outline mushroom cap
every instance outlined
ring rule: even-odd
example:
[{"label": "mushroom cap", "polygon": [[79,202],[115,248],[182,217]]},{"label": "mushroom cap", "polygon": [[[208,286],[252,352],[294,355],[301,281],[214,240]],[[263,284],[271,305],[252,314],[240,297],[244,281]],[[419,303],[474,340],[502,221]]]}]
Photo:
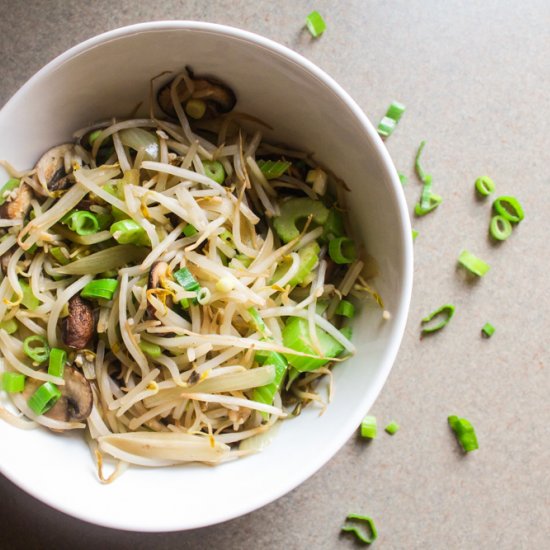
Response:
[{"label": "mushroom cap", "polygon": [[[72,367],[65,367],[64,376],[65,385],[58,387],[62,395],[52,408],[43,415],[54,420],[66,422],[80,422],[86,419],[90,415],[93,404],[93,395],[91,386],[87,379],[79,371]],[[43,382],[35,379],[28,378],[24,390],[23,397],[27,400]]]},{"label": "mushroom cap", "polygon": [[65,153],[74,153],[75,149],[74,144],[66,143],[57,146],[49,150],[40,158],[35,167],[39,183],[50,192],[57,192],[66,190],[74,184],[74,177],[71,170],[68,174],[65,168]]},{"label": "mushroom cap", "polygon": [[0,218],[15,219],[21,219],[25,217],[31,206],[31,201],[33,197],[32,189],[26,183],[21,183],[17,190],[17,194],[15,198],[6,202],[0,206]]},{"label": "mushroom cap", "polygon": [[62,339],[66,346],[75,349],[84,349],[95,333],[95,320],[92,305],[88,301],[81,298],[80,295],[75,295],[68,302],[69,315],[62,320]]}]

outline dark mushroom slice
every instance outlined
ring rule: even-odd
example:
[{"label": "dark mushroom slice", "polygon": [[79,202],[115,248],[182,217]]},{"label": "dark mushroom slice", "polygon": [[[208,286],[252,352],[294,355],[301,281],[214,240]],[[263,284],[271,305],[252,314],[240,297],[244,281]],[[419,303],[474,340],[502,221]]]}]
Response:
[{"label": "dark mushroom slice", "polygon": [[2,205],[0,207],[0,218],[9,219],[23,219],[27,214],[31,206],[31,201],[33,197],[32,189],[26,183],[21,183],[21,185],[15,190],[13,192],[15,196],[7,201]]},{"label": "dark mushroom slice", "polygon": [[[72,367],[66,367],[63,376],[65,384],[58,387],[62,395],[52,408],[43,415],[54,420],[66,422],[82,422],[90,415],[93,404],[93,395],[91,386],[87,379],[79,371]],[[27,401],[42,383],[42,381],[28,378],[22,395]]]},{"label": "dark mushroom slice", "polygon": [[68,305],[69,315],[62,320],[62,339],[66,346],[77,350],[86,348],[87,343],[91,340],[94,335],[96,322],[92,305],[77,294],[69,300]]},{"label": "dark mushroom slice", "polygon": [[73,144],[67,143],[55,147],[49,150],[40,158],[35,167],[38,180],[44,189],[51,193],[58,193],[66,190],[75,183],[74,175],[71,168],[68,173],[65,169],[65,155],[68,153],[74,153],[75,149]]},{"label": "dark mushroom slice", "polygon": [[[194,77],[189,70],[189,76],[193,82],[194,86],[194,91],[190,96],[185,80],[181,80],[177,86],[177,94],[178,98],[181,103],[190,99],[202,99],[206,104],[208,112],[212,116],[218,116],[232,110],[236,103],[236,97],[233,91],[223,83],[218,80],[208,77]],[[173,80],[160,89],[157,96],[157,100],[162,110],[168,115],[172,117],[176,117],[176,113],[171,98],[171,87]]]},{"label": "dark mushroom slice", "polygon": [[[162,288],[161,283],[161,278],[167,275],[169,267],[167,263],[163,261],[158,261],[152,264],[150,271],[148,279],[147,290],[157,289]],[[147,296],[148,303],[147,306],[147,311],[150,317],[155,317],[156,308],[149,302],[149,296]]]}]

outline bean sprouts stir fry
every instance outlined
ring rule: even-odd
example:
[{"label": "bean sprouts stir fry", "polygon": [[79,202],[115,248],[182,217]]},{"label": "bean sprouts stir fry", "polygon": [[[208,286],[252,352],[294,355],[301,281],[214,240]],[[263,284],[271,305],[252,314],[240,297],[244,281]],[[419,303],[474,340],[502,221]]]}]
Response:
[{"label": "bean sprouts stir fry", "polygon": [[[189,69],[161,86],[147,118],[110,121],[76,132],[74,141],[47,150],[32,170],[21,172],[2,160],[10,178],[0,190],[0,364],[0,418],[24,430],[44,426],[55,432],[83,429],[96,458],[100,480],[109,482],[129,464],[160,466],[193,462],[217,464],[261,449],[261,440],[277,421],[299,414],[303,406],[313,401],[324,406],[327,399],[317,386],[321,377],[331,377],[330,367],[354,353],[350,323],[356,308],[367,299],[382,301],[367,281],[370,269],[363,248],[353,237],[345,212],[345,184],[314,161],[312,155],[263,141],[264,122],[233,110],[237,99],[231,89],[215,79],[196,76]],[[117,465],[111,477],[104,477],[101,465],[106,457]]]}]

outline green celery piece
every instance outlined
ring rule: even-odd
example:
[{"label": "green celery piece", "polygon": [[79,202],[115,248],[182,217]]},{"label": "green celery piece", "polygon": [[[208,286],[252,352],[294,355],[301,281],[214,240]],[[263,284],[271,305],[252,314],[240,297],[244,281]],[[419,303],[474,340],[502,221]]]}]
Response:
[{"label": "green celery piece", "polygon": [[324,225],[327,221],[329,215],[329,211],[321,202],[305,197],[299,198],[292,198],[281,205],[281,215],[274,218],[273,223],[274,228],[281,240],[286,243],[300,236],[300,231],[296,225],[298,221],[306,219],[312,214],[313,220],[317,225]]},{"label": "green celery piece", "polygon": [[[320,248],[316,241],[307,245],[298,251],[298,253],[300,260],[300,265],[297,272],[294,277],[287,283],[293,287],[303,283],[311,272],[318,260],[318,256],[320,251]],[[291,264],[285,265],[283,264],[277,268],[271,282],[274,283],[282,277],[287,271]]]},{"label": "green celery piece", "polygon": [[273,365],[275,368],[275,379],[270,383],[260,387],[254,388],[252,395],[252,399],[257,402],[264,403],[270,405],[273,403],[273,399],[275,395],[280,389],[283,379],[288,367],[288,364],[284,356],[276,352],[267,351],[269,352],[258,352],[255,357],[257,362],[264,365]]},{"label": "green celery piece", "polygon": [[344,220],[343,215],[333,207],[329,212],[327,220],[324,225],[324,229],[322,239],[327,242],[332,239],[343,236],[345,235]]},{"label": "green celery piece", "polygon": [[19,278],[19,282],[23,292],[23,297],[20,303],[28,309],[32,311],[37,309],[40,305],[40,300],[33,294],[31,289],[29,285],[23,280]]},{"label": "green celery piece", "polygon": [[[324,365],[329,362],[330,358],[337,357],[345,349],[342,345],[325,331],[316,326],[316,331],[320,346],[323,358],[313,358],[286,354],[285,356],[291,366],[300,372],[304,372],[314,370]],[[305,319],[297,317],[290,317],[285,326],[282,332],[284,346],[300,352],[315,355],[317,354],[310,339],[308,321]]]}]

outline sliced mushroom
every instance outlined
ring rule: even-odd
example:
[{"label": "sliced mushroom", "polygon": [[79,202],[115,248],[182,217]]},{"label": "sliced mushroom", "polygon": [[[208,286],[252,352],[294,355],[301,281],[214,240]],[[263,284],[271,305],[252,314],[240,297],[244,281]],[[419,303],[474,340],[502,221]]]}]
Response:
[{"label": "sliced mushroom", "polygon": [[[93,402],[93,397],[91,385],[80,372],[72,367],[65,368],[64,377],[65,384],[58,387],[61,393],[61,397],[49,411],[43,415],[54,420],[66,422],[80,422],[86,419],[91,413]],[[41,381],[29,378],[26,383],[23,395],[27,401],[31,396],[42,383]]]},{"label": "sliced mushroom", "polygon": [[62,320],[62,339],[66,346],[75,349],[84,349],[95,333],[95,321],[93,309],[90,303],[79,296],[75,295],[69,300],[68,305],[69,315]]},{"label": "sliced mushroom", "polygon": [[[234,107],[236,103],[236,97],[233,91],[223,83],[218,80],[208,77],[195,77],[192,72],[188,69],[189,77],[193,82],[194,88],[193,92],[190,96],[185,80],[181,80],[177,86],[177,95],[180,102],[186,101],[189,99],[202,99],[206,104],[209,112],[211,116],[216,116],[231,111]],[[171,117],[175,117],[176,113],[171,98],[171,81],[159,90],[157,98],[159,105],[164,112]]]},{"label": "sliced mushroom", "polygon": [[[163,261],[160,261],[153,263],[150,270],[148,279],[147,290],[157,289],[162,288],[161,283],[161,278],[166,276],[169,267],[167,263]],[[154,318],[155,314],[156,308],[148,301],[147,307],[147,311],[150,316]]]},{"label": "sliced mushroom", "polygon": [[33,197],[32,189],[27,184],[23,183],[14,191],[15,197],[9,200],[0,206],[0,218],[15,219],[23,219],[28,212],[31,206],[31,201]]},{"label": "sliced mushroom", "polygon": [[39,160],[36,165],[36,173],[40,184],[51,193],[60,192],[65,190],[72,186],[75,182],[74,176],[71,168],[68,173],[65,168],[65,155],[75,153],[74,145],[70,143],[66,143],[55,147],[47,151]]}]

